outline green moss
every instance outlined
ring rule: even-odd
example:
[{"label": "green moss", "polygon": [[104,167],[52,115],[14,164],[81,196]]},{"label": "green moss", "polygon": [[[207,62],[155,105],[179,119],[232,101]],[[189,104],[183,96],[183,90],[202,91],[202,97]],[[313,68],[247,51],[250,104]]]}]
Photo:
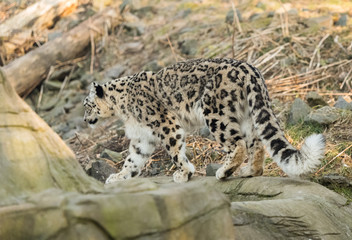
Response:
[{"label": "green moss", "polygon": [[332,184],[326,187],[333,191],[338,193],[348,199],[348,203],[347,204],[352,202],[352,188],[349,186],[343,186],[336,184]]},{"label": "green moss", "polygon": [[242,28],[244,31],[248,31],[254,29],[260,29],[265,28],[269,26],[272,20],[272,18],[260,18],[254,21],[249,22],[245,22],[241,23]]},{"label": "green moss", "polygon": [[316,133],[321,133],[323,132],[325,128],[321,125],[317,123],[311,122],[307,123],[303,121],[302,121],[297,124],[293,125],[288,125],[286,126],[286,130],[285,132],[292,138],[293,142],[294,145],[299,143],[300,142],[305,138],[310,135]]}]

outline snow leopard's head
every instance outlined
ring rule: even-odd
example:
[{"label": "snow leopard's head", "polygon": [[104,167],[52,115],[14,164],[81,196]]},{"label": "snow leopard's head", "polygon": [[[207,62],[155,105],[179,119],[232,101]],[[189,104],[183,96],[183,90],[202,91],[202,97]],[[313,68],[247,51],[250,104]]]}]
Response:
[{"label": "snow leopard's head", "polygon": [[93,82],[91,86],[90,92],[88,96],[85,98],[83,103],[85,108],[84,121],[85,121],[92,125],[96,123],[98,123],[97,122],[99,118],[103,118],[111,116],[111,111],[112,107],[110,102],[106,100],[106,96],[105,91],[106,86],[104,85],[99,85],[98,83],[94,82]]}]

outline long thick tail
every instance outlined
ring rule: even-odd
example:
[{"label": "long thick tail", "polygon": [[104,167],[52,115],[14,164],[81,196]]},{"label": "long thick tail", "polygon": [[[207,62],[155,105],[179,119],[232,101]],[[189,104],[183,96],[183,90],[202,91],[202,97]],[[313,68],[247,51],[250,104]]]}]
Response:
[{"label": "long thick tail", "polygon": [[286,174],[292,177],[301,175],[310,172],[314,171],[321,163],[320,159],[324,157],[325,147],[325,137],[321,134],[314,134],[306,138],[300,150],[295,152],[289,156],[288,155],[285,159],[281,158],[280,161],[275,160],[278,164]]},{"label": "long thick tail", "polygon": [[246,83],[247,102],[254,125],[258,135],[261,139],[273,159],[286,174],[292,177],[298,176],[313,171],[321,163],[320,159],[324,156],[325,148],[325,137],[321,134],[313,134],[306,139],[300,151],[293,147],[285,137],[271,108],[268,93],[263,78],[257,69],[251,66],[247,68],[252,73],[250,78]]}]

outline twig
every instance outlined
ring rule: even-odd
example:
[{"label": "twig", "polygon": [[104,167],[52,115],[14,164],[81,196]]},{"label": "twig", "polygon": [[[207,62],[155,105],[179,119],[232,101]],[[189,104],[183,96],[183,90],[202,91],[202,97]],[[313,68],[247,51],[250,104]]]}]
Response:
[{"label": "twig", "polygon": [[316,175],[321,171],[328,165],[332,162],[337,158],[340,156],[350,148],[352,147],[352,144],[350,145],[337,155],[322,167],[317,171],[315,172],[315,176]]},{"label": "twig", "polygon": [[279,61],[277,60],[274,64],[270,64],[268,68],[262,70],[262,75],[264,75],[277,65],[278,65]]},{"label": "twig", "polygon": [[284,49],[289,43],[287,43],[283,45],[271,50],[258,59],[253,63],[256,67],[260,67],[263,64],[267,62],[272,59]]},{"label": "twig", "polygon": [[241,34],[243,33],[240,23],[237,13],[235,6],[232,0],[231,2],[232,7],[234,14],[234,19],[236,23],[238,30],[240,33]]},{"label": "twig", "polygon": [[178,62],[178,59],[173,47],[173,46],[170,40],[168,34],[167,36],[167,40],[173,55],[173,57],[174,57],[176,62]]},{"label": "twig", "polygon": [[338,41],[339,37],[337,34],[334,38],[334,42],[347,54],[348,54],[348,52],[339,41],[339,39]]},{"label": "twig", "polygon": [[94,62],[95,48],[94,37],[92,32],[90,30],[90,34],[91,48],[91,55],[90,70],[90,74],[93,74]]},{"label": "twig", "polygon": [[84,56],[83,57],[79,57],[74,59],[63,62],[57,62],[57,65],[56,63],[55,68],[59,68],[66,65],[75,64],[84,60],[88,57]]},{"label": "twig", "polygon": [[352,68],[351,68],[344,79],[345,80],[341,83],[340,88],[341,90],[346,82],[346,84],[347,84],[351,91],[350,85],[349,87],[348,81],[352,78],[352,76],[350,76],[352,71]]},{"label": "twig", "polygon": [[0,66],[5,66],[6,64],[5,58],[4,57],[2,53],[0,51],[0,62],[1,62]]},{"label": "twig", "polygon": [[36,111],[38,111],[39,110],[42,98],[44,89],[44,86],[52,74],[54,72],[55,68],[54,66],[51,66],[49,70],[49,72],[46,78],[41,86],[39,95],[36,107]]},{"label": "twig", "polygon": [[71,78],[74,70],[75,68],[75,66],[73,66],[68,76],[66,76],[61,86],[58,94],[55,101],[50,105],[43,109],[39,109],[41,110],[45,110],[47,111],[52,109],[58,102],[59,101],[64,88]]},{"label": "twig", "polygon": [[317,46],[316,47],[313,53],[308,69],[312,69],[313,64],[315,56],[320,49],[323,43],[330,35],[331,34],[326,34],[321,40]]},{"label": "twig", "polygon": [[58,96],[57,98],[59,99],[62,93],[62,92],[66,85],[70,80],[72,76],[73,72],[75,69],[75,64],[71,69],[71,70],[68,76],[66,76],[61,86],[59,91]]},{"label": "twig", "polygon": [[235,58],[235,34],[236,24],[238,29],[238,30],[242,35],[242,30],[237,13],[234,3],[231,0],[231,3],[233,11],[233,27],[232,40],[231,38],[232,44],[232,58]]}]

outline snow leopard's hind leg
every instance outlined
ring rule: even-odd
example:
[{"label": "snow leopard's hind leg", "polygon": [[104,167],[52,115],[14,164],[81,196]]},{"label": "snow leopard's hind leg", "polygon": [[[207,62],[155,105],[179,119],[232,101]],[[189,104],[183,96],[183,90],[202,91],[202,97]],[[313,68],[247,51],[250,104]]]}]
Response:
[{"label": "snow leopard's hind leg", "polygon": [[256,137],[251,140],[252,141],[247,141],[248,149],[248,161],[247,165],[241,168],[239,174],[239,176],[244,177],[248,177],[261,176],[263,173],[263,168],[265,156],[265,150],[263,144],[260,139]]},{"label": "snow leopard's hind leg", "polygon": [[235,170],[239,167],[246,158],[247,154],[247,150],[246,143],[244,139],[240,129],[240,125],[231,118],[231,120],[221,119],[220,121],[215,118],[210,118],[209,116],[205,116],[207,126],[210,130],[216,141],[222,145],[227,154],[224,159],[224,163],[221,168],[218,169],[216,173],[216,178],[220,180],[220,179],[224,179],[232,175]]}]

